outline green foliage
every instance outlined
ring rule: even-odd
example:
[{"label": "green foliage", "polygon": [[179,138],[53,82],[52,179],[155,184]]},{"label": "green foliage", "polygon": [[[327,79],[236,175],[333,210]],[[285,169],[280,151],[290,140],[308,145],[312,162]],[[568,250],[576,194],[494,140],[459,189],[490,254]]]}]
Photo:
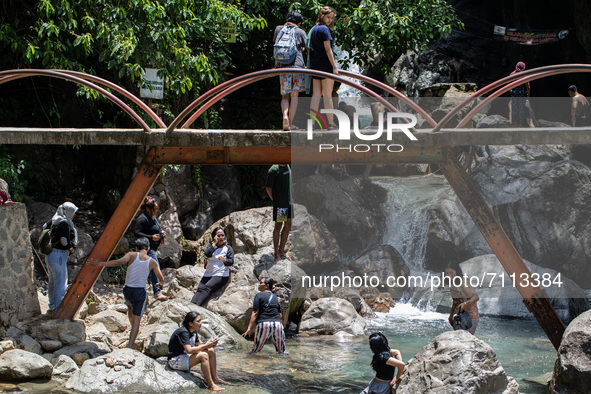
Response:
[{"label": "green foliage", "polygon": [[16,161],[13,156],[9,154],[5,146],[0,146],[0,179],[2,179],[8,183],[9,191],[11,195],[11,199],[15,201],[22,201],[27,184],[27,182],[22,179],[21,175],[27,164],[24,160]]},{"label": "green foliage", "polygon": [[127,270],[127,264],[123,264],[123,265],[115,267],[105,267],[105,270],[107,277],[105,281],[106,284],[124,284],[125,282]]},{"label": "green foliage", "polygon": [[445,37],[455,27],[463,29],[463,25],[456,16],[451,6],[444,0],[356,0],[334,1],[303,0],[291,4],[290,8],[302,12],[305,22],[303,27],[307,30],[313,28],[319,11],[325,5],[333,7],[336,12],[334,35],[335,44],[352,55],[343,66],[346,70],[350,61],[364,68],[372,68],[387,72],[391,64],[403,51],[424,49],[429,40]]},{"label": "green foliage", "polygon": [[[160,77],[165,80],[165,97],[174,112],[178,113],[176,106],[181,104],[183,100],[193,100],[200,91],[216,85],[226,76],[222,73],[230,62],[231,44],[226,41],[222,33],[222,22],[233,22],[239,33],[236,41],[245,42],[253,29],[263,29],[266,25],[265,19],[259,16],[250,16],[233,4],[220,0],[189,1],[185,0],[121,0],[116,2],[101,0],[30,0],[12,3],[7,15],[0,16],[0,50],[3,54],[0,64],[1,68],[49,68],[75,70],[95,74],[135,91],[139,88],[141,71],[147,67],[158,68]],[[90,99],[98,99],[97,93],[87,88],[81,88],[80,93]]]},{"label": "green foliage", "polygon": [[240,166],[237,166],[240,174],[241,192],[242,205],[243,209],[254,207],[258,206],[259,199],[258,194],[256,188],[258,175],[262,166],[258,165],[244,165]]}]

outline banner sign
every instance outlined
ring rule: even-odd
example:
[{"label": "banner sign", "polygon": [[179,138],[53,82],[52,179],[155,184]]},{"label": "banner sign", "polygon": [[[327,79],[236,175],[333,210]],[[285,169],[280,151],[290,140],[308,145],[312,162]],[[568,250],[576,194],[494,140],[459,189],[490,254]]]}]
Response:
[{"label": "banner sign", "polygon": [[521,45],[539,45],[549,43],[557,42],[565,38],[568,34],[570,30],[542,31],[531,31],[512,28],[508,28],[501,26],[495,25],[493,32],[496,38],[505,41],[515,42]]}]

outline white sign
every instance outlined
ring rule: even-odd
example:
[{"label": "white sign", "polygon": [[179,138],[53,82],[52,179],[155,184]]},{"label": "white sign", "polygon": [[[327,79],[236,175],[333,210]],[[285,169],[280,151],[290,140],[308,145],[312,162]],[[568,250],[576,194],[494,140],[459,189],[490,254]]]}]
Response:
[{"label": "white sign", "polygon": [[152,89],[148,86],[141,87],[140,92],[140,97],[144,98],[157,99],[163,99],[164,80],[157,76],[158,69],[150,68],[146,68],[144,73],[141,75],[142,81],[143,86],[146,82],[152,85]]}]

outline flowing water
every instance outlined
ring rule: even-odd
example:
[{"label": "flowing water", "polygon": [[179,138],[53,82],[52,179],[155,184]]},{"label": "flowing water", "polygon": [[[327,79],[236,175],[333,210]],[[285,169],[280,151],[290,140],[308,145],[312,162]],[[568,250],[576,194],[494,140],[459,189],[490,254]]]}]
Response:
[{"label": "flowing water", "polygon": [[[260,393],[359,393],[375,375],[370,366],[371,355],[366,336],[353,338],[323,337],[298,337],[287,340],[289,356],[277,356],[271,344],[267,344],[261,353],[253,356],[230,349],[218,349],[218,360],[221,377],[233,383],[225,389],[227,393],[253,394]],[[442,196],[449,195],[450,189],[442,176],[424,176],[405,178],[373,178],[375,182],[389,190],[387,229],[383,242],[394,246],[403,256],[415,274],[423,272],[424,245],[428,227],[428,218],[420,210]],[[524,380],[552,372],[557,353],[536,321],[482,316],[475,336],[492,346],[508,376],[514,377],[519,384],[521,393],[547,393],[547,387]],[[399,303],[386,314],[379,312],[377,318],[367,320],[367,332],[382,331],[388,338],[391,346],[401,351],[404,361],[408,361],[434,338],[450,328],[445,314],[420,310],[408,304]],[[35,389],[35,384],[28,383],[18,388],[27,391]],[[40,386],[39,392],[46,392],[48,387]]]}]

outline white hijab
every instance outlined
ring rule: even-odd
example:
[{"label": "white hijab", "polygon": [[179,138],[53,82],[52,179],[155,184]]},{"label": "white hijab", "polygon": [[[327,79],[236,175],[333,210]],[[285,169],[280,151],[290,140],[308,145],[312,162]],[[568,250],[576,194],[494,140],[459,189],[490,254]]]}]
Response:
[{"label": "white hijab", "polygon": [[67,202],[59,206],[55,214],[52,218],[52,227],[56,226],[63,221],[66,221],[71,229],[73,230],[75,238],[74,241],[74,245],[77,245],[78,239],[77,231],[72,221],[72,218],[78,209],[72,202]]}]

